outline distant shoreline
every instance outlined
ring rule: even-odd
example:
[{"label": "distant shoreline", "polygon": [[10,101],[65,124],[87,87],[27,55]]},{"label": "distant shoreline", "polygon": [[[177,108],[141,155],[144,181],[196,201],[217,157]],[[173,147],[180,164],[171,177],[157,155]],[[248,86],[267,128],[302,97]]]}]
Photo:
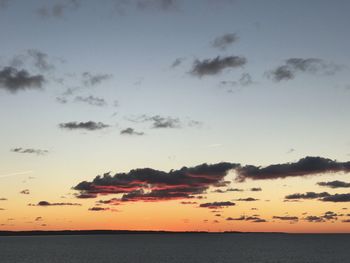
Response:
[{"label": "distant shoreline", "polygon": [[319,235],[323,234],[326,235],[330,234],[337,235],[350,234],[350,233],[296,233],[274,232],[247,232],[231,231],[219,232],[197,231],[153,231],[131,230],[68,230],[46,231],[38,231],[0,231],[0,236],[53,236],[60,235],[58,236],[72,235],[135,235],[140,234],[144,235],[151,234],[279,234],[302,235]]}]

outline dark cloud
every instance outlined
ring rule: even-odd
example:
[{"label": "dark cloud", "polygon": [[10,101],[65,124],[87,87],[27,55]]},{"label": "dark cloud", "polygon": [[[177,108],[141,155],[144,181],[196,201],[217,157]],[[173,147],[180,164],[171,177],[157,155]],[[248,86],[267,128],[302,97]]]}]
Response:
[{"label": "dark cloud", "polygon": [[350,193],[346,193],[348,194],[337,194],[325,196],[325,197],[321,199],[321,201],[328,202],[350,202]]},{"label": "dark cloud", "polygon": [[299,219],[298,217],[294,216],[273,216],[273,219],[276,219],[284,221],[298,221]]},{"label": "dark cloud", "polygon": [[244,221],[245,220],[245,216],[241,216],[237,218],[235,218],[229,217],[225,219],[228,221]]},{"label": "dark cloud", "polygon": [[330,194],[326,192],[318,193],[312,192],[308,192],[304,194],[297,193],[285,196],[285,199],[314,199],[326,197],[331,195]]},{"label": "dark cloud", "polygon": [[289,80],[295,78],[296,74],[300,72],[315,74],[316,73],[325,74],[329,75],[330,74],[334,74],[342,68],[341,66],[326,62],[321,59],[315,58],[310,58],[306,59],[300,58],[291,58],[286,60],[284,64],[278,67],[269,73],[269,75],[272,79],[276,81]]},{"label": "dark cloud", "polygon": [[168,172],[161,171],[149,168],[136,169],[126,173],[118,173],[112,176],[108,172],[102,176],[97,176],[92,182],[83,181],[73,188],[83,194],[123,194],[120,201],[152,201],[182,199],[195,198],[198,194],[202,194],[211,186],[222,181],[229,171],[235,168],[238,164],[224,163],[218,163],[216,164],[204,164],[193,167],[184,167],[178,170],[172,170]]},{"label": "dark cloud", "polygon": [[235,203],[228,201],[223,201],[219,202],[213,202],[203,203],[199,205],[199,207],[206,208],[214,209],[227,207],[231,206],[235,206]]},{"label": "dark cloud", "polygon": [[25,70],[17,70],[16,68],[12,67],[4,67],[0,72],[0,88],[4,89],[12,93],[15,93],[22,90],[31,89],[41,89],[43,84],[45,81],[45,79],[43,75],[32,75],[28,72]]},{"label": "dark cloud", "polygon": [[29,206],[39,206],[43,207],[52,206],[81,206],[81,204],[77,203],[51,203],[47,201],[41,201],[36,204],[29,204]]},{"label": "dark cloud", "polygon": [[243,189],[235,188],[229,188],[225,190],[227,191],[225,192],[240,192],[245,191]]},{"label": "dark cloud", "polygon": [[316,183],[320,186],[323,186],[333,188],[350,188],[350,183],[348,183],[341,181],[336,180],[334,181],[324,182],[320,182]]},{"label": "dark cloud", "polygon": [[59,127],[63,129],[74,130],[79,130],[77,129],[84,130],[92,131],[104,129],[110,127],[110,125],[105,124],[101,122],[88,121],[86,122],[71,122],[63,123],[59,124]]},{"label": "dark cloud", "polygon": [[238,175],[236,179],[241,182],[245,181],[247,178],[255,180],[273,179],[290,177],[301,176],[306,176],[324,173],[346,172],[350,172],[350,162],[338,162],[334,160],[329,159],[320,157],[305,157],[294,163],[277,164],[271,165],[264,167],[249,165],[241,167],[236,170]]},{"label": "dark cloud", "polygon": [[95,211],[96,212],[101,211],[105,211],[109,210],[109,208],[101,207],[94,207],[87,209],[90,211]]},{"label": "dark cloud", "polygon": [[350,219],[346,219],[341,221],[344,223],[350,223]]},{"label": "dark cloud", "polygon": [[0,201],[7,201],[9,199],[5,198],[0,198]]},{"label": "dark cloud", "polygon": [[263,191],[262,190],[262,188],[258,187],[254,187],[250,189],[250,191],[257,192]]},{"label": "dark cloud", "polygon": [[83,199],[87,199],[96,198],[97,196],[97,194],[89,193],[84,193],[76,195],[76,198]]},{"label": "dark cloud", "polygon": [[268,221],[266,220],[261,218],[256,215],[253,216],[247,217],[245,217],[246,222],[247,221],[249,221],[255,223],[263,223]]},{"label": "dark cloud", "polygon": [[29,195],[30,193],[29,189],[25,189],[21,191],[20,190],[20,194]]},{"label": "dark cloud", "polygon": [[231,56],[223,57],[217,56],[216,58],[212,59],[206,59],[201,61],[199,60],[195,60],[192,68],[191,73],[192,74],[196,76],[201,77],[208,75],[216,75],[220,73],[225,69],[230,68],[234,68],[241,67],[246,64],[247,61],[246,58],[237,56]]},{"label": "dark cloud", "polygon": [[42,221],[43,219],[43,218],[39,216],[40,217],[36,217],[35,220],[36,221]]},{"label": "dark cloud", "polygon": [[219,49],[224,50],[231,45],[239,40],[239,38],[236,34],[232,33],[228,34],[226,34],[218,37],[214,39],[213,43],[212,41],[212,46]]},{"label": "dark cloud", "polygon": [[128,127],[130,128],[127,128],[121,131],[120,134],[125,135],[136,135],[141,136],[145,134],[142,132],[138,132],[134,130],[135,129]]},{"label": "dark cloud", "polygon": [[335,212],[331,211],[328,211],[323,214],[324,215],[318,216],[313,216],[313,215],[305,217],[304,220],[310,222],[319,223],[329,221],[336,221],[338,220],[338,216]]},{"label": "dark cloud", "polygon": [[107,101],[106,103],[105,99],[97,97],[91,95],[89,96],[84,97],[82,96],[76,96],[75,99],[76,102],[81,102],[89,104],[89,105],[102,107],[107,105]]},{"label": "dark cloud", "polygon": [[47,150],[37,149],[29,148],[25,148],[17,147],[19,148],[15,148],[11,149],[11,152],[19,153],[32,154],[41,155],[45,155],[49,153],[49,151]]},{"label": "dark cloud", "polygon": [[100,84],[104,81],[109,79],[113,77],[112,76],[111,74],[93,74],[89,72],[85,72],[82,74],[83,80],[83,84],[87,86],[94,86]]},{"label": "dark cloud", "polygon": [[246,202],[259,201],[259,199],[251,198],[253,197],[249,197],[247,198],[243,198],[235,199],[235,201],[242,201]]}]

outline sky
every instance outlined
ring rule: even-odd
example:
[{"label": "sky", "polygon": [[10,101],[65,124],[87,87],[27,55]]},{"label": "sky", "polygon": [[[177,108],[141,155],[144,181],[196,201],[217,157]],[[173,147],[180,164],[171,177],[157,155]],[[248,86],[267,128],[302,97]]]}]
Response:
[{"label": "sky", "polygon": [[0,230],[126,229],[133,230],[286,232],[350,233],[350,132],[349,25],[350,2],[345,0],[278,1],[238,0],[49,0],[0,0],[0,118],[1,122],[0,173]]}]

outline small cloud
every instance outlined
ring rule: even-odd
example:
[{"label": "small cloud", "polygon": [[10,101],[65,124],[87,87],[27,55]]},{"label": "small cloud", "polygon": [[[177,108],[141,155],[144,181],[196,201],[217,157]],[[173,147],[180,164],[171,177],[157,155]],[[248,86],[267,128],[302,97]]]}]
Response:
[{"label": "small cloud", "polygon": [[235,203],[228,201],[224,201],[220,202],[215,202],[203,203],[199,205],[199,207],[204,208],[214,209],[227,207],[231,206],[235,206]]},{"label": "small cloud", "polygon": [[20,148],[15,148],[11,149],[11,152],[20,153],[28,154],[45,155],[49,153],[49,151],[47,150],[38,149],[28,148],[24,148],[18,147]]},{"label": "small cloud", "polygon": [[297,193],[285,196],[285,199],[289,200],[292,199],[314,199],[326,197],[331,195],[330,194],[326,192],[318,193],[312,192],[308,192],[304,194]]},{"label": "small cloud", "polygon": [[299,219],[298,217],[294,216],[273,216],[273,219],[276,219],[284,221],[298,221]]},{"label": "small cloud", "polygon": [[246,58],[237,56],[231,56],[223,57],[217,56],[216,58],[212,59],[196,60],[194,62],[193,67],[190,73],[195,76],[202,77],[208,75],[217,75],[221,73],[224,69],[241,67],[247,63],[247,62]]},{"label": "small cloud", "polygon": [[237,34],[231,33],[230,34],[226,34],[218,37],[214,39],[213,43],[212,41],[212,46],[221,50],[225,50],[227,47],[231,46],[231,45],[239,40],[239,36],[238,38]]},{"label": "small cloud", "polygon": [[173,68],[178,67],[181,63],[182,65],[182,62],[186,59],[184,58],[176,58],[174,62],[171,64],[171,68]]},{"label": "small cloud", "polygon": [[20,191],[20,194],[29,195],[30,193],[29,189],[27,189]]},{"label": "small cloud", "polygon": [[138,132],[134,130],[135,129],[128,127],[130,128],[127,128],[121,131],[120,134],[125,135],[136,135],[141,136],[145,134],[142,132]]},{"label": "small cloud", "polygon": [[334,74],[342,69],[342,66],[337,65],[330,63],[328,63],[321,59],[315,58],[309,58],[305,59],[301,58],[291,58],[286,60],[284,64],[269,72],[267,75],[277,82],[284,80],[290,80],[295,78],[296,74],[300,73],[305,73],[314,74],[319,73],[325,75],[330,75]]},{"label": "small cloud", "polygon": [[254,187],[250,189],[250,191],[257,192],[262,191],[262,188],[258,187]]},{"label": "small cloud", "polygon": [[88,121],[86,122],[70,122],[58,124],[61,129],[74,130],[86,130],[90,131],[101,130],[110,127],[110,125],[105,124],[101,122]]},{"label": "small cloud", "polygon": [[249,197],[247,198],[243,198],[235,199],[235,201],[241,201],[248,202],[259,201],[259,199],[251,198],[253,197]]},{"label": "small cloud", "polygon": [[90,208],[87,210],[96,212],[100,211],[104,211],[111,210],[109,208],[99,207],[94,207]]},{"label": "small cloud", "polygon": [[29,204],[29,206],[39,206],[43,207],[54,206],[81,206],[81,204],[77,203],[51,203],[47,201],[41,201],[36,204]]},{"label": "small cloud", "polygon": [[93,74],[89,72],[85,72],[82,74],[83,80],[83,84],[86,86],[95,86],[102,83],[104,81],[109,79],[113,77],[113,75],[109,74]]},{"label": "small cloud", "polygon": [[321,186],[332,188],[350,188],[350,183],[345,182],[337,180],[333,181],[325,182],[319,182],[317,183],[320,187]]},{"label": "small cloud", "polygon": [[105,99],[97,97],[90,95],[91,96],[84,97],[80,96],[76,96],[75,99],[76,102],[81,102],[94,106],[102,107],[107,105],[107,101],[106,103]]}]

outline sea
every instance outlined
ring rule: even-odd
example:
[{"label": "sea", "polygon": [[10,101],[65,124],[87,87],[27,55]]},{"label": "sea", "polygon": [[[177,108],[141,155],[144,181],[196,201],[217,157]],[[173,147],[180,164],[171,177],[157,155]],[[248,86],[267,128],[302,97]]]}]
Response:
[{"label": "sea", "polygon": [[0,263],[7,263],[188,263],[287,263],[350,263],[350,235],[344,234],[240,234],[236,233],[228,234],[194,234],[141,234],[56,236],[26,236],[0,237]]}]

